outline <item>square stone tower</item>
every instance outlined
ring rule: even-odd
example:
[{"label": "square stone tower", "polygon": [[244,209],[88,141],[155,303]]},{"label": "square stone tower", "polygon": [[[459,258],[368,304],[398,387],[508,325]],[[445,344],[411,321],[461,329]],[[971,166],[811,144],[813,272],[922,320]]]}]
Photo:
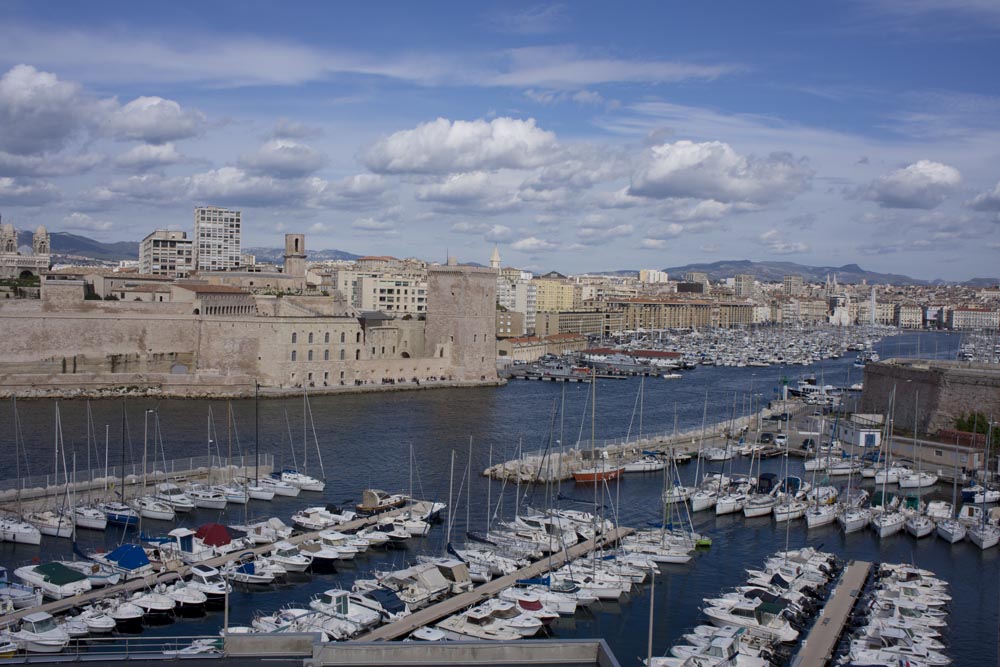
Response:
[{"label": "square stone tower", "polygon": [[454,379],[469,381],[492,380],[496,378],[496,348],[495,325],[496,301],[496,272],[488,268],[458,266],[452,259],[447,266],[428,266],[427,318],[425,339],[427,355],[452,360]]},{"label": "square stone tower", "polygon": [[306,263],[305,240],[303,234],[285,234],[284,269],[285,274],[292,277],[304,278],[306,274]]}]

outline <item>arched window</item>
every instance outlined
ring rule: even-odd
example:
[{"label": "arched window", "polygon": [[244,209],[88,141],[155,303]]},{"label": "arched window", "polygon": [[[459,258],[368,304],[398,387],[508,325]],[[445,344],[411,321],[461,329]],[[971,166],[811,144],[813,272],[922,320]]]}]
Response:
[{"label": "arched window", "polygon": [[312,361],[313,359],[313,352],[312,350],[308,350],[307,355],[307,359],[308,361]]},{"label": "arched window", "polygon": [[328,332],[326,332],[324,341],[325,343],[329,343],[330,341],[330,333]]},{"label": "arched window", "polygon": [[330,356],[330,352],[327,348],[327,350],[324,350],[324,360],[327,361],[328,361]]},{"label": "arched window", "polygon": [[356,360],[360,360],[360,349],[356,350]]},{"label": "arched window", "polygon": [[308,343],[311,344],[313,343],[313,334],[311,331],[308,335]]},{"label": "arched window", "polygon": [[345,360],[345,350],[341,349],[340,352],[340,360]]},{"label": "arched window", "polygon": [[291,341],[294,345],[297,341],[297,333],[295,332],[293,332],[291,336]]},{"label": "arched window", "polygon": [[294,362],[297,360],[297,353],[294,349],[291,353],[291,361]]},{"label": "arched window", "polygon": [[360,343],[361,341],[361,334],[362,333],[358,332],[356,334],[356,343]]},{"label": "arched window", "polygon": [[341,332],[340,337],[340,341],[341,343],[345,343],[345,333],[343,332]]}]

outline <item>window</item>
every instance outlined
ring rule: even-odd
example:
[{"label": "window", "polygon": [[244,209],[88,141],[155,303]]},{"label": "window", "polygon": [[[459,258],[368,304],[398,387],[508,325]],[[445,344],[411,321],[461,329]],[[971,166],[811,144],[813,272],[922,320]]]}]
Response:
[{"label": "window", "polygon": [[361,334],[362,333],[358,332],[356,334],[356,343],[360,343],[361,341]]},{"label": "window", "polygon": [[311,344],[313,343],[313,333],[310,332],[308,335],[308,343]]},{"label": "window", "polygon": [[330,356],[330,352],[327,348],[327,350],[324,350],[324,359],[325,361],[329,361]]},{"label": "window", "polygon": [[291,353],[291,361],[294,362],[297,360],[297,353],[294,349]]},{"label": "window", "polygon": [[356,351],[356,360],[360,360],[360,349],[359,349],[357,350]]},{"label": "window", "polygon": [[935,449],[934,452],[935,457],[940,458],[944,457],[943,456],[943,450],[937,449]]},{"label": "window", "polygon": [[345,350],[341,349],[340,352],[340,360],[345,360]]},{"label": "window", "polygon": [[330,333],[326,331],[324,341],[325,343],[329,343],[330,341]]},{"label": "window", "polygon": [[341,343],[345,343],[345,333],[343,332],[341,332],[340,337],[340,341]]},{"label": "window", "polygon": [[312,361],[313,359],[313,352],[312,350],[308,350],[307,355],[307,359],[308,361]]},{"label": "window", "polygon": [[291,336],[291,341],[294,345],[297,341],[297,333],[293,332]]}]

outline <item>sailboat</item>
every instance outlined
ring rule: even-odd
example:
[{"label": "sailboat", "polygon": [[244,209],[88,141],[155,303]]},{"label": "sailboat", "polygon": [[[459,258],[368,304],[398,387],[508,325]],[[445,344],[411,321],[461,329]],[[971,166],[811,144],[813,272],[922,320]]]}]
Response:
[{"label": "sailboat", "polygon": [[[73,503],[73,517],[76,527],[102,531],[106,529],[108,521],[106,515],[92,503]],[[89,400],[86,405],[87,420],[86,425],[87,432],[86,436],[88,464],[90,460],[91,444],[92,440],[96,447],[96,437],[94,437],[92,414]],[[76,483],[76,469],[74,456],[73,482]]]},{"label": "sailboat", "polygon": [[[918,467],[917,476],[917,509],[905,522],[906,531],[918,539],[932,534],[935,530],[935,523],[923,512],[920,489],[924,486],[923,478],[921,449],[917,439],[917,404],[915,398],[914,415],[914,429],[913,438]],[[905,483],[911,476],[907,476],[900,479],[900,488],[907,488]],[[937,476],[932,474],[933,483],[937,482]]]},{"label": "sailboat", "polygon": [[[273,483],[272,487],[281,486],[287,486],[289,491],[293,491],[296,496],[299,490],[275,479],[261,480],[259,473],[259,384],[255,382],[254,409],[255,439],[255,456],[254,479],[245,478],[241,482],[246,489],[250,499],[271,501],[277,493],[275,488],[268,487],[264,482],[269,481]],[[247,466],[243,465],[244,471]]]},{"label": "sailboat", "polygon": [[[7,542],[37,545],[41,543],[41,533],[37,528],[18,517],[8,516],[0,516],[0,540]],[[12,398],[13,421],[15,437],[15,465],[18,479],[21,479],[21,455],[20,424],[17,409],[16,398]],[[17,494],[18,514],[20,514],[20,496],[21,488],[18,487]]]},{"label": "sailboat", "polygon": [[[812,467],[813,480],[812,480],[814,504],[806,510],[805,515],[808,530],[832,523],[837,520],[837,508],[834,504],[821,502],[821,495],[816,486],[816,471],[825,468],[825,463],[821,468],[818,463]],[[815,449],[815,456],[814,461],[819,461],[822,439],[825,429],[825,420],[821,419],[820,424],[820,434]]]},{"label": "sailboat", "polygon": [[[987,513],[985,506],[980,513],[980,520],[978,525],[974,525],[968,528],[966,535],[967,539],[983,550],[996,546],[1000,540],[1000,528],[987,521]],[[984,454],[984,463],[983,478],[986,479],[987,465],[994,428],[992,422],[989,422]]]},{"label": "sailboat", "polygon": [[[39,510],[27,512],[24,517],[25,521],[34,526],[44,535],[66,538],[71,538],[74,533],[74,524],[72,513],[66,511],[66,498],[64,494],[64,503],[62,511],[50,510]],[[62,430],[59,405],[57,401],[55,408],[54,457],[54,485],[58,487],[60,454],[62,453],[62,457],[65,486],[65,494],[68,494],[70,485],[65,469],[65,460],[62,445]]]},{"label": "sailboat", "polygon": [[[870,525],[879,538],[885,538],[897,533],[902,530],[906,521],[906,516],[896,508],[890,506],[887,486],[890,475],[882,475],[881,510],[874,513],[870,521]],[[893,432],[895,401],[895,387],[890,396],[890,406],[884,437],[886,453],[884,461],[884,468],[889,469],[891,455],[891,444],[893,437]]]},{"label": "sailboat", "polygon": [[[174,509],[168,504],[151,495],[146,495],[146,490],[148,463],[148,415],[153,410],[146,410],[144,414],[144,427],[143,454],[142,495],[132,501],[131,506],[141,517],[151,519],[167,521],[173,521],[176,516]],[[123,481],[123,493],[124,491],[124,479]]]},{"label": "sailboat", "polygon": [[959,542],[965,539],[967,531],[966,526],[957,520],[958,506],[958,476],[957,455],[954,459],[953,478],[953,495],[952,502],[953,514],[948,518],[937,522],[936,533],[943,539],[952,544]]},{"label": "sailboat", "polygon": [[308,450],[307,421],[312,424],[312,430],[317,453],[322,470],[322,460],[316,435],[315,426],[312,422],[312,415],[305,386],[303,386],[303,472],[293,468],[283,470],[279,476],[280,480],[305,491],[316,492],[322,492],[325,488],[325,481],[319,480],[307,474],[307,456]]}]

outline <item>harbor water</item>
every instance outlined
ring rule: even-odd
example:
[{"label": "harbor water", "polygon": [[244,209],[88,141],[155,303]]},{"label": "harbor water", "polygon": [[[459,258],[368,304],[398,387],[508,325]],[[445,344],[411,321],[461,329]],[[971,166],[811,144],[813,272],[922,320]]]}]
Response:
[{"label": "harbor water", "polygon": [[[480,474],[489,465],[558,443],[590,445],[590,385],[513,381],[504,387],[469,390],[441,390],[308,398],[313,420],[303,420],[303,397],[259,401],[259,448],[274,455],[277,466],[305,466],[318,477],[321,469],[312,431],[314,427],[327,483],[326,492],[230,507],[223,513],[199,509],[178,519],[191,528],[214,520],[231,525],[275,515],[288,522],[291,514],[302,507],[327,503],[353,505],[366,487],[411,492],[418,498],[449,502],[449,487],[453,488],[451,542],[462,543],[467,530],[484,531],[490,499],[494,515],[510,517],[516,504],[541,507],[555,491],[490,482]],[[983,552],[967,541],[952,546],[933,536],[919,541],[902,532],[881,542],[868,530],[844,537],[836,523],[807,532],[804,520],[777,527],[771,518],[745,519],[742,514],[717,517],[710,511],[694,515],[695,530],[713,537],[713,545],[685,565],[662,565],[652,600],[648,583],[617,604],[603,603],[552,626],[558,637],[603,637],[624,666],[646,655],[648,605],[655,604],[653,652],[661,655],[694,625],[704,622],[699,610],[703,599],[744,582],[746,568],[757,567],[776,550],[810,544],[849,559],[914,563],[937,573],[953,587],[947,652],[958,665],[996,664],[1000,548]],[[247,400],[232,402],[234,430],[228,427],[225,401],[127,400],[128,427],[123,448],[121,400],[91,402],[97,440],[86,452],[86,402],[64,401],[59,403],[68,462],[75,451],[77,467],[138,461],[143,455],[144,417],[158,420],[163,442],[162,454],[149,437],[147,455],[151,459],[243,453],[252,457],[255,451],[255,403]],[[751,401],[777,401],[784,380],[794,385],[802,375],[815,375],[819,383],[845,386],[862,381],[862,370],[852,365],[854,354],[806,366],[752,368],[704,367],[685,372],[681,380],[646,379],[641,422],[643,435],[701,426],[705,404],[709,424],[749,413]],[[253,590],[237,589],[231,597],[229,624],[247,625],[257,610],[268,613],[287,605],[305,606],[313,595],[380,571],[403,567],[420,553],[443,554],[448,537],[446,522],[402,549],[369,554],[339,564],[336,574],[292,575],[280,586]],[[600,503],[624,525],[642,527],[661,519],[662,475],[629,475],[600,494]],[[18,402],[22,446],[20,476],[54,473],[54,401]],[[636,407],[640,378],[598,382],[595,425],[596,438],[637,437],[640,419]],[[904,333],[875,345],[882,358],[917,355],[953,359],[960,340],[957,335]],[[40,547],[0,543],[0,562],[10,570],[29,562],[70,556],[70,541],[46,537]],[[147,635],[215,634],[223,626],[222,613],[209,612],[208,616],[145,629]],[[12,412],[9,405],[0,408],[0,431],[8,478],[16,475]],[[562,483],[563,506],[585,509],[595,496],[593,487]],[[107,533],[79,530],[82,548],[113,548],[123,537],[111,528]],[[142,525],[145,533],[163,534],[175,525],[150,520]],[[783,457],[765,460],[762,470],[781,473]],[[683,482],[691,483],[696,467],[693,461],[680,469]],[[932,494],[951,500],[951,486],[939,485]],[[802,475],[800,458],[789,459],[790,473]],[[735,471],[746,472],[748,459],[736,459]],[[208,427],[210,406],[215,426]],[[802,440],[791,433],[793,447]]]}]

